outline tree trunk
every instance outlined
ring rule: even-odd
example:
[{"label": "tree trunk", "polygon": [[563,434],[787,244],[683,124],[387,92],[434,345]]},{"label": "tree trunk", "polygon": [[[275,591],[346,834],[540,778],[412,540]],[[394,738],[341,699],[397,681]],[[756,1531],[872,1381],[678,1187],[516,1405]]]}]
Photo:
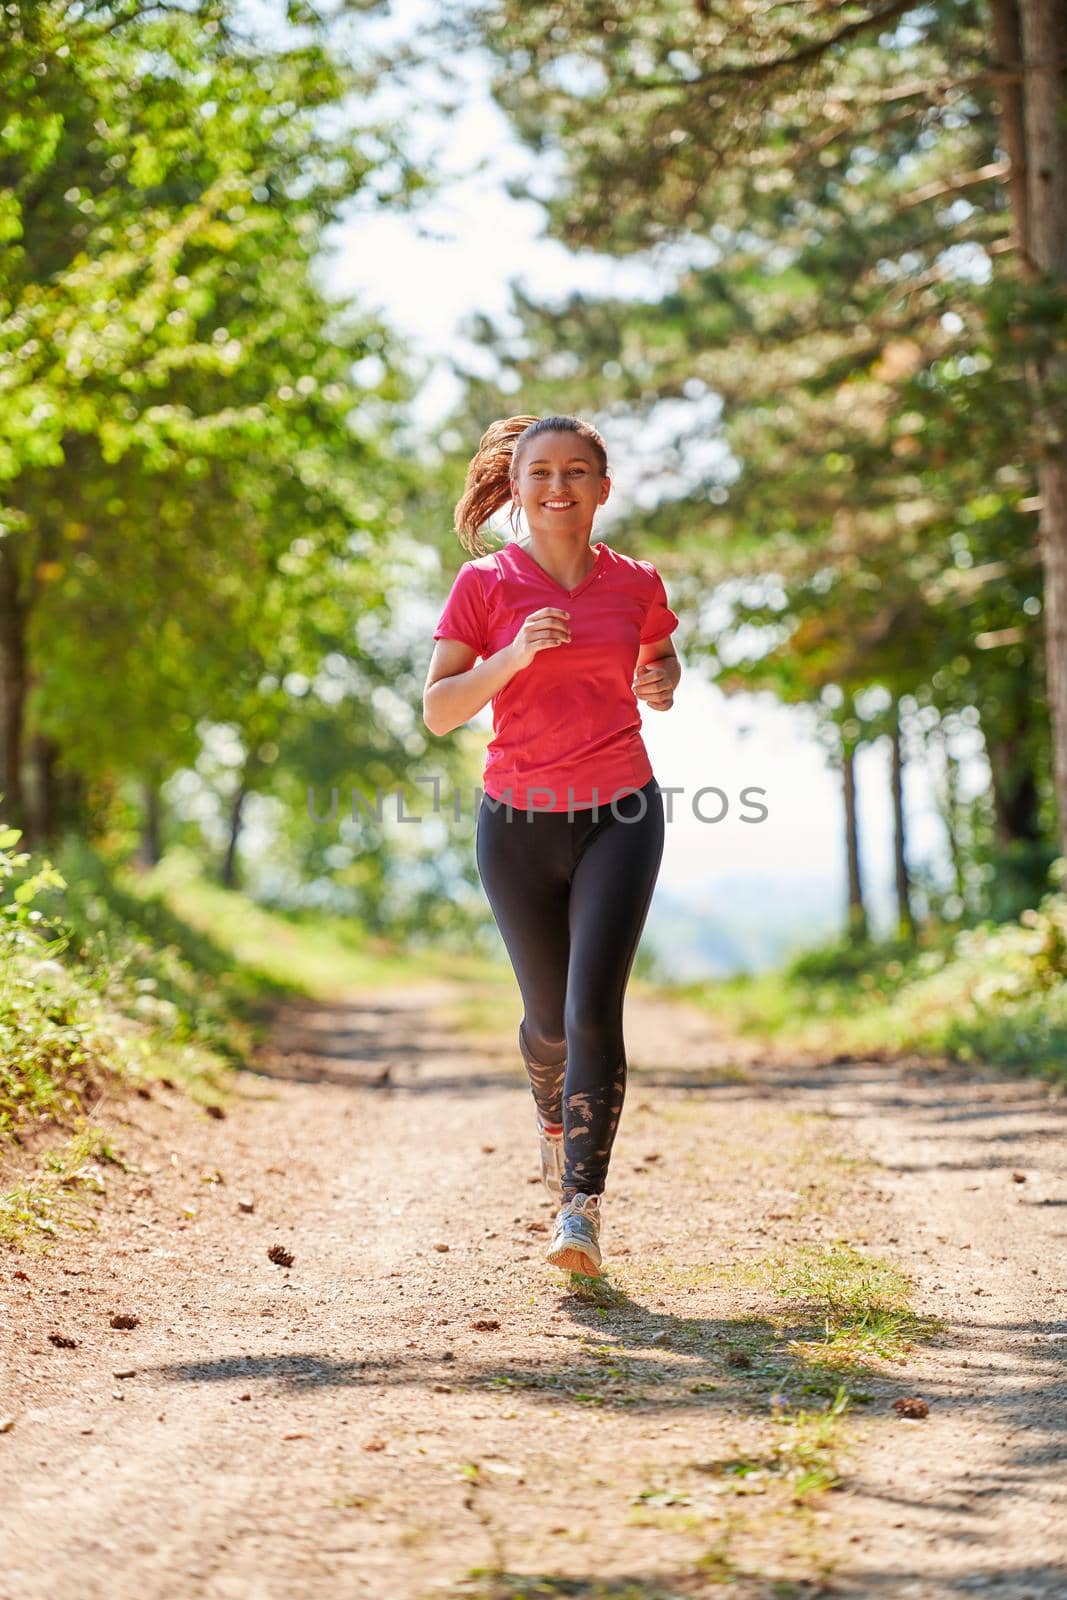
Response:
[{"label": "tree trunk", "polygon": [[850,741],[842,740],[842,768],[845,816],[848,896],[848,937],[855,943],[867,938],[867,920],[863,899],[860,866],[855,777],[855,745]]},{"label": "tree trunk", "polygon": [[999,845],[1006,848],[1019,842],[1034,843],[1041,840],[1038,785],[1026,743],[1021,736],[1014,735],[987,741],[987,754],[990,762],[996,838]]},{"label": "tree trunk", "polygon": [[237,790],[231,806],[229,836],[221,874],[221,882],[225,888],[237,888],[237,852],[242,819],[243,807],[249,790],[243,780]]},{"label": "tree trunk", "polygon": [[906,825],[903,801],[903,757],[898,705],[894,704],[890,734],[891,742],[891,785],[894,825],[894,855],[898,934],[915,939],[916,923],[911,899],[906,856]]},{"label": "tree trunk", "polygon": [[150,777],[143,782],[144,814],[140,854],[141,860],[146,867],[154,867],[160,861],[162,854],[162,804],[159,784],[155,777]]},{"label": "tree trunk", "polygon": [[[1021,70],[1021,83],[1001,87],[998,112],[1001,141],[1012,165],[1007,189],[1013,207],[1021,276],[1030,283],[1046,282],[1051,288],[1067,294],[1067,72],[1067,0],[992,0],[993,41],[1000,65]],[[1055,385],[1064,383],[1067,359],[1053,352],[1050,332],[1047,353],[1038,353],[1027,362],[1040,501],[1039,542],[1044,571],[1045,651],[1061,854],[1067,855],[1067,458],[1064,401],[1054,395]]]},{"label": "tree trunk", "polygon": [[950,748],[943,724],[939,724],[938,732],[945,765],[945,784],[942,804],[939,808],[946,833],[950,857],[952,863],[956,895],[960,903],[960,915],[967,909],[967,888],[964,870],[964,855],[959,829],[960,812],[959,797],[960,784],[959,764]]},{"label": "tree trunk", "polygon": [[22,761],[27,687],[24,602],[13,535],[0,539],[0,816],[6,825],[26,829],[27,821],[22,776]]},{"label": "tree trunk", "polygon": [[59,792],[56,765],[59,747],[50,736],[37,729],[31,738],[32,786],[31,796],[27,800],[28,822],[26,836],[27,847],[39,849],[54,841],[60,828]]}]

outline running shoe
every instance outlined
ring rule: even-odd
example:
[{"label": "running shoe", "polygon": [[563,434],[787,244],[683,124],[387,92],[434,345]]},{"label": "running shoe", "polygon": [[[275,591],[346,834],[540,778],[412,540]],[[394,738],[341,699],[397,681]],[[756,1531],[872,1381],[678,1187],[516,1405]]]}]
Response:
[{"label": "running shoe", "polygon": [[579,1193],[561,1207],[556,1219],[553,1236],[545,1257],[548,1264],[570,1271],[599,1277],[602,1258],[599,1242],[601,1218],[601,1196]]},{"label": "running shoe", "polygon": [[564,1136],[563,1125],[546,1124],[538,1111],[536,1114],[540,1148],[541,1174],[542,1180],[549,1193],[558,1198],[562,1195],[563,1182]]}]

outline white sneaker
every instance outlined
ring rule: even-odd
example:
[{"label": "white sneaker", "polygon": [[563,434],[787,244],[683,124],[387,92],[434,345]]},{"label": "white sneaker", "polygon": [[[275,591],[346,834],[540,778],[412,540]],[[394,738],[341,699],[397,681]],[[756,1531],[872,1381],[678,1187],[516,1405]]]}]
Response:
[{"label": "white sneaker", "polygon": [[548,1264],[570,1271],[592,1276],[600,1276],[602,1257],[599,1242],[601,1218],[601,1196],[580,1193],[561,1206],[557,1216],[553,1236],[545,1257]]},{"label": "white sneaker", "polygon": [[558,1127],[558,1131],[554,1128],[547,1128],[538,1111],[536,1115],[539,1139],[542,1181],[549,1193],[558,1198],[562,1195],[563,1184],[564,1136],[562,1123]]}]

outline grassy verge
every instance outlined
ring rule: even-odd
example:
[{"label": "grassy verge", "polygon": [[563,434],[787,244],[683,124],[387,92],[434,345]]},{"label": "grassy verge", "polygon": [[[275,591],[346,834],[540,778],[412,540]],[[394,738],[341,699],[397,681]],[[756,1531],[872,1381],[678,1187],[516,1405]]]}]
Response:
[{"label": "grassy verge", "polygon": [[898,941],[835,946],[806,954],[778,972],[719,981],[704,980],[663,991],[704,1004],[739,1034],[783,1042],[822,1054],[864,1056],[911,1053],[1014,1070],[1067,1086],[1067,896],[1056,892],[1013,923],[956,930],[928,929],[916,945]]},{"label": "grassy verge", "polygon": [[192,856],[177,852],[150,873],[109,862],[77,840],[67,839],[51,862],[16,853],[17,829],[0,835],[0,982],[0,1238],[24,1245],[33,1233],[46,1238],[67,1222],[77,1226],[79,1189],[100,1179],[101,1161],[86,1154],[95,1140],[97,1158],[108,1142],[104,1105],[162,1079],[208,1109],[221,1109],[232,1095],[236,1073],[249,1063],[268,1031],[275,1006],[285,998],[332,998],[440,976],[491,982],[492,963],[445,952],[410,954],[334,916],[280,915],[205,879]]}]

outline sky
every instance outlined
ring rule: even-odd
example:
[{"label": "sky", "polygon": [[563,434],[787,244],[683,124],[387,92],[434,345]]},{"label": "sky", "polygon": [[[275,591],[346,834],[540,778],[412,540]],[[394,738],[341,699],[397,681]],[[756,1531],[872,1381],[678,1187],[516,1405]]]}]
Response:
[{"label": "sky", "polygon": [[[647,926],[655,948],[669,951],[681,911],[688,930],[686,960],[693,972],[708,970],[692,934],[693,921],[748,928],[753,965],[773,964],[789,914],[810,942],[842,929],[845,906],[843,811],[839,776],[829,769],[805,708],[785,708],[766,696],[724,697],[679,647],[684,674],[669,712],[641,708],[645,741],[659,785],[682,788],[667,834],[662,867]],[[330,290],[378,310],[428,364],[413,416],[431,434],[458,394],[448,357],[473,358],[464,323],[477,312],[506,323],[513,280],[537,296],[557,296],[579,287],[619,294],[638,293],[663,277],[646,264],[572,253],[543,235],[544,215],[537,202],[512,200],[503,187],[508,176],[531,171],[532,155],[519,145],[487,92],[485,67],[466,60],[460,84],[449,86],[458,105],[447,117],[433,111],[435,85],[426,79],[424,95],[385,83],[367,110],[403,107],[412,148],[447,175],[445,187],[431,203],[410,214],[357,210],[333,231],[322,275]],[[887,926],[892,906],[892,832],[888,746],[864,748],[857,761],[862,866],[875,926]],[[912,861],[944,862],[946,839],[932,799],[930,773],[917,762],[904,776]],[[624,516],[627,496],[638,492],[640,469],[621,436],[607,440],[616,475],[615,516]],[[758,785],[769,814],[760,823],[745,822],[741,790]],[[415,27],[434,10],[425,0],[405,0],[403,26]],[[966,766],[965,782],[974,792],[986,783],[978,750]],[[712,795],[693,801],[697,791],[712,784],[724,791],[729,807],[721,821],[713,822],[721,803]],[[395,24],[359,23],[382,41]],[[552,166],[538,155],[538,174],[551,182]],[[593,538],[610,537],[611,523],[599,520]],[[488,707],[474,724],[491,736]]]}]

